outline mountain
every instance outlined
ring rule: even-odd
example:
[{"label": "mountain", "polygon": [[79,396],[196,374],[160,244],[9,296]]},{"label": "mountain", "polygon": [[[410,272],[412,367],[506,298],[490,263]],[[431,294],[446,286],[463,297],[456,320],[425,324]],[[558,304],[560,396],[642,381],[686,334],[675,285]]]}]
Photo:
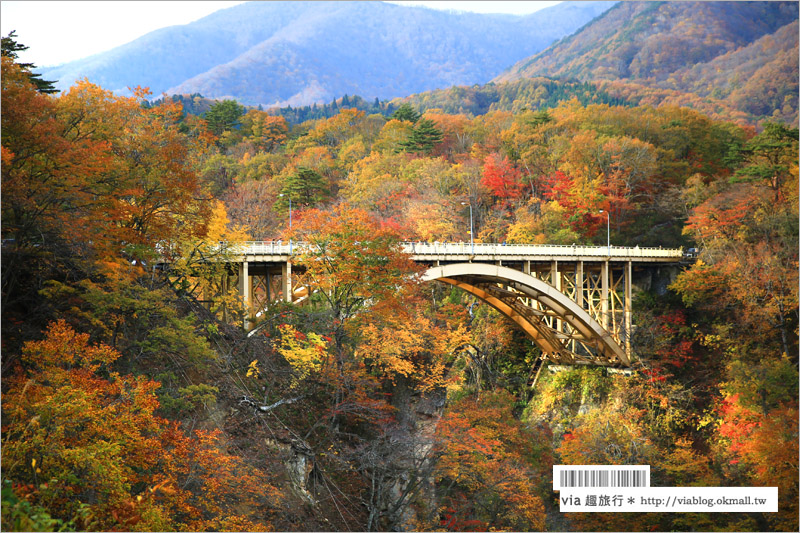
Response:
[{"label": "mountain", "polygon": [[58,88],[67,89],[77,78],[84,78],[123,95],[129,86],[149,86],[154,94],[197,93],[214,98],[234,98],[247,105],[303,105],[325,102],[344,94],[358,94],[366,98],[389,98],[455,85],[485,83],[510,64],[539,51],[572,32],[613,6],[616,2],[565,2],[526,16],[480,14],[443,11],[377,2],[269,2],[248,2],[219,11],[190,24],[160,29],[112,50],[57,67],[41,70],[46,79],[59,79]]},{"label": "mountain", "polygon": [[665,80],[673,72],[693,64],[707,62],[722,54],[733,51],[798,19],[798,2],[621,2],[575,34],[564,39],[537,55],[519,62],[498,77],[494,81],[507,81],[521,77],[545,76],[574,78],[584,81],[599,79],[644,79]]},{"label": "mountain", "polygon": [[800,58],[798,51],[798,21],[796,20],[773,33],[762,37],[745,47],[723,54],[706,63],[700,63],[677,71],[667,80],[659,85],[663,87],[690,91],[703,96],[709,95],[726,100],[735,107],[756,116],[773,115],[777,109],[781,115],[789,115],[794,108],[796,124],[798,85],[798,65]]},{"label": "mountain", "polygon": [[706,99],[711,98],[755,117],[775,116],[788,121],[797,120],[798,60],[798,2],[620,2],[577,32],[536,55],[518,62],[492,81],[502,82],[543,76],[592,82],[602,81],[629,82],[643,88],[690,93]]}]

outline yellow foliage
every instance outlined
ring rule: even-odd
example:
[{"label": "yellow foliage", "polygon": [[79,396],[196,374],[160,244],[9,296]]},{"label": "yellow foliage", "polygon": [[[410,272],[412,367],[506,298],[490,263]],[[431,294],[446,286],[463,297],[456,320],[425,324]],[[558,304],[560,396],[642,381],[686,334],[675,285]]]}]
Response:
[{"label": "yellow foliage", "polygon": [[231,226],[227,212],[223,202],[216,200],[212,209],[212,214],[208,226],[207,234],[206,238],[209,243],[216,243],[221,241],[232,242],[239,242],[251,240],[245,229],[240,226]]},{"label": "yellow foliage", "polygon": [[468,240],[469,236],[463,233],[459,234],[454,221],[454,216],[445,206],[438,204],[431,204],[418,202],[412,204],[407,208],[406,217],[413,226],[417,235],[421,240],[430,242],[437,241]]},{"label": "yellow foliage", "polygon": [[363,336],[363,347],[356,355],[369,361],[393,380],[398,376],[415,380],[419,390],[426,391],[449,385],[447,370],[451,358],[456,349],[468,341],[468,333],[464,325],[451,329],[440,328],[425,316],[408,314],[403,316],[388,317],[384,320],[363,325],[359,331]]},{"label": "yellow foliage", "polygon": [[406,185],[401,174],[406,164],[406,158],[401,154],[382,154],[375,152],[358,161],[354,164],[350,173],[344,181],[341,193],[345,198],[356,205],[372,207],[383,199],[392,198],[400,192]]},{"label": "yellow foliage", "polygon": [[279,325],[280,335],[277,350],[287,361],[297,373],[297,379],[294,384],[314,373],[318,373],[328,360],[327,343],[321,336],[314,333],[304,334],[289,324]]},{"label": "yellow foliage", "polygon": [[248,369],[246,375],[248,377],[259,377],[260,375],[260,370],[258,367],[258,360],[254,360],[248,365]]}]

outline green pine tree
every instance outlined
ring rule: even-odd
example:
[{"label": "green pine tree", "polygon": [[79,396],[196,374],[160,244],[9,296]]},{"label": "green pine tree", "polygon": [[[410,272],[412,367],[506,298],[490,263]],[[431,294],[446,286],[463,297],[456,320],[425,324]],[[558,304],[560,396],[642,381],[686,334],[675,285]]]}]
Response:
[{"label": "green pine tree", "polygon": [[226,100],[214,103],[204,116],[210,129],[216,135],[220,135],[226,131],[231,131],[238,128],[239,124],[239,119],[244,115],[245,111],[244,107],[235,100]]},{"label": "green pine tree", "polygon": [[278,209],[287,211],[290,197],[293,208],[308,207],[313,207],[329,196],[329,191],[324,177],[314,170],[302,167],[299,167],[297,172],[287,177],[281,189],[279,197],[275,204]]},{"label": "green pine tree", "polygon": [[[55,81],[49,81],[41,79],[41,75],[30,72],[36,68],[33,63],[21,63],[17,62],[18,66],[25,71],[38,92],[46,94],[52,94],[60,92],[54,87]],[[8,57],[16,62],[19,52],[29,49],[29,47],[21,44],[16,41],[15,31],[11,31],[7,36],[1,38],[0,51],[2,57]]]},{"label": "green pine tree", "polygon": [[428,154],[433,151],[434,146],[442,141],[443,133],[437,128],[432,120],[423,118],[418,121],[412,131],[408,139],[400,143],[401,148],[405,151],[411,153],[423,153]]},{"label": "green pine tree", "polygon": [[420,119],[421,115],[416,111],[413,108],[410,104],[404,103],[392,113],[391,118],[403,121],[407,121],[415,123]]}]

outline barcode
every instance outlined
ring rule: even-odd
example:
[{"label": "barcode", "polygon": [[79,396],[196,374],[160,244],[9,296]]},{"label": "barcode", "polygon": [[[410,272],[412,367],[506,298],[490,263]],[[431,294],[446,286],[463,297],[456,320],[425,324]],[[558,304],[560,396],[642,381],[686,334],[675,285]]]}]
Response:
[{"label": "barcode", "polygon": [[560,470],[559,475],[560,487],[644,487],[649,486],[647,476],[647,470]]}]

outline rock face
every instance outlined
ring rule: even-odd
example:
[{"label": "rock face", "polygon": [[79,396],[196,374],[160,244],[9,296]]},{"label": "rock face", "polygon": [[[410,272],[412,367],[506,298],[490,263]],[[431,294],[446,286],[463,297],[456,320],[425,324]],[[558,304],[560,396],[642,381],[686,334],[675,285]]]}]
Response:
[{"label": "rock face", "polygon": [[651,291],[656,294],[662,296],[666,294],[669,286],[677,277],[681,270],[680,266],[661,266],[639,271],[634,271],[632,282],[634,291]]},{"label": "rock face", "polygon": [[277,452],[282,457],[293,492],[306,502],[313,505],[317,502],[309,489],[309,480],[314,467],[313,457],[301,446],[280,442],[274,439],[268,438],[265,441],[266,448]]},{"label": "rock face", "polygon": [[437,506],[433,479],[435,435],[436,427],[445,406],[446,394],[445,390],[435,390],[425,394],[418,394],[399,379],[392,392],[393,404],[397,409],[398,425],[393,434],[389,435],[386,448],[382,450],[382,464],[373,470],[375,490],[372,497],[373,506],[367,529],[386,531],[413,531],[419,529],[419,524],[428,521],[430,517],[419,515],[436,512]]},{"label": "rock face", "polygon": [[376,2],[269,2],[250,2],[219,11],[193,23],[161,29],[113,50],[43,71],[44,78],[58,80],[57,88],[64,90],[82,77],[120,94],[137,85],[150,87],[154,94],[199,93],[208,98],[234,98],[247,105],[297,106],[328,102],[345,94],[386,99],[438,88],[487,82],[509,65],[543,49],[561,37],[567,36],[613,5],[615,2],[566,2],[526,16],[448,12]]}]

